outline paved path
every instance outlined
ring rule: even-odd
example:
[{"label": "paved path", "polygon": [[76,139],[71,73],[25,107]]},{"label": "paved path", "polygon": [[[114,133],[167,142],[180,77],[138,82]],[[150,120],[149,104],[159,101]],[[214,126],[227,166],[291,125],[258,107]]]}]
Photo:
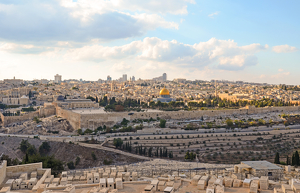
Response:
[{"label": "paved path", "polygon": [[77,143],[80,145],[84,147],[92,148],[96,149],[100,149],[106,151],[108,151],[120,154],[131,157],[144,160],[152,160],[148,157],[146,157],[134,154],[127,152],[122,151],[120,150],[107,147],[105,147],[99,144],[91,144],[81,143]]}]

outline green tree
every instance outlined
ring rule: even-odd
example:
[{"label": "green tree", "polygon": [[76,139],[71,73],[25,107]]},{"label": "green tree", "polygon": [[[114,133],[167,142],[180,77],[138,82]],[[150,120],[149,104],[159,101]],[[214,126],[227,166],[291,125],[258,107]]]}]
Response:
[{"label": "green tree", "polygon": [[233,125],[233,121],[230,119],[228,119],[225,121],[228,127],[232,127]]},{"label": "green tree", "polygon": [[121,138],[115,138],[113,141],[114,147],[115,145],[117,149],[118,148],[122,146],[123,142]]},{"label": "green tree", "polygon": [[162,128],[165,128],[166,126],[166,120],[164,119],[160,119],[160,124],[158,125]]},{"label": "green tree", "polygon": [[35,147],[36,146],[30,145],[29,146],[27,150],[27,154],[31,156],[37,153],[37,151]]},{"label": "green tree", "polygon": [[275,163],[276,164],[280,164],[279,157],[279,153],[277,152],[275,156],[274,164]]},{"label": "green tree", "polygon": [[76,158],[75,165],[78,165],[80,161],[80,157],[77,156]]},{"label": "green tree", "polygon": [[295,165],[298,166],[300,165],[299,162],[299,155],[298,151],[295,151]]},{"label": "green tree", "polygon": [[73,161],[71,161],[67,163],[68,168],[71,169],[75,169],[75,165],[74,165]]},{"label": "green tree", "polygon": [[28,140],[25,140],[23,138],[20,144],[19,149],[24,153],[26,153],[28,148],[30,144],[29,144]]},{"label": "green tree", "polygon": [[46,155],[45,154],[49,153],[51,148],[48,142],[44,142],[40,145],[39,149],[39,153],[42,155]]},{"label": "green tree", "polygon": [[287,154],[286,159],[286,165],[291,165],[290,160],[290,158]]},{"label": "green tree", "polygon": [[91,155],[93,159],[93,160],[97,160],[96,156],[94,152],[94,150],[91,154]]}]

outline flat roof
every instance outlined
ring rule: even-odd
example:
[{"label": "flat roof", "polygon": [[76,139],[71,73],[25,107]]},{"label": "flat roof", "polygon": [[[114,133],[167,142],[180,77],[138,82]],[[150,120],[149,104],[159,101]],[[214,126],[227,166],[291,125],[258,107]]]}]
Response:
[{"label": "flat roof", "polygon": [[245,164],[257,170],[282,170],[282,168],[278,166],[267,161],[242,161],[241,163]]}]

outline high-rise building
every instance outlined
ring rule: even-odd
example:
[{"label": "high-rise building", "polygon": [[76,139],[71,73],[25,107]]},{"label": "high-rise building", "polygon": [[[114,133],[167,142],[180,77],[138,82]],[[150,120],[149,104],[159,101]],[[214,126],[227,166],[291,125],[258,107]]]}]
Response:
[{"label": "high-rise building", "polygon": [[62,76],[57,74],[54,76],[54,82],[56,83],[60,83],[62,80]]},{"label": "high-rise building", "polygon": [[132,76],[131,80],[134,81],[135,81],[135,76]]},{"label": "high-rise building", "polygon": [[165,73],[163,73],[162,79],[164,82],[167,81],[167,74]]},{"label": "high-rise building", "polygon": [[112,79],[109,74],[107,77],[107,81],[111,81]]},{"label": "high-rise building", "polygon": [[123,74],[123,79],[122,79],[124,82],[127,81],[127,74]]}]

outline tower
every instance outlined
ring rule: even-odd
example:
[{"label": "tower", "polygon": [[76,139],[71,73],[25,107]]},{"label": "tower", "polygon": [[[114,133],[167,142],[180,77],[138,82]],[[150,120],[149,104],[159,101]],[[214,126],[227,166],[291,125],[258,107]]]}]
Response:
[{"label": "tower", "polygon": [[54,79],[55,83],[60,83],[62,80],[62,76],[57,74],[54,76]]},{"label": "tower", "polygon": [[127,81],[127,74],[123,74],[123,80],[124,82]]},{"label": "tower", "polygon": [[165,73],[164,72],[162,78],[163,82],[166,82],[167,80],[167,74]]}]

